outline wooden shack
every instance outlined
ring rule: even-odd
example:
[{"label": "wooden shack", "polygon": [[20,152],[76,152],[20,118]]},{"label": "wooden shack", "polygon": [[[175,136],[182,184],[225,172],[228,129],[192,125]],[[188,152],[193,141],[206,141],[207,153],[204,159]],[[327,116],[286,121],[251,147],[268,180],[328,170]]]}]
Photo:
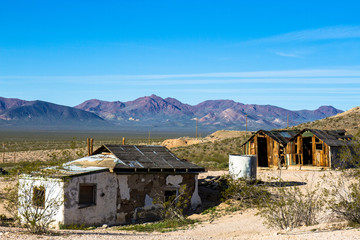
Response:
[{"label": "wooden shack", "polygon": [[295,130],[281,131],[283,130],[271,131],[259,130],[246,142],[242,145],[245,154],[250,155],[256,155],[258,160],[258,167],[280,167],[286,165],[286,147],[288,143],[299,131]]},{"label": "wooden shack", "polygon": [[309,166],[325,168],[329,168],[339,163],[340,163],[339,150],[345,146],[350,146],[352,137],[351,135],[347,135],[345,130],[329,130],[306,129],[302,130],[296,130],[284,131],[280,130],[272,131],[259,130],[246,142],[242,145],[245,154],[250,155],[256,155],[258,160],[258,167],[280,167],[299,166],[300,169],[303,166]]},{"label": "wooden shack", "polygon": [[342,147],[350,145],[352,137],[351,135],[346,135],[346,130],[328,130],[308,129],[304,129],[295,135],[289,142],[286,148],[286,154],[287,165],[314,166],[326,168],[330,168],[334,164],[339,163],[340,159],[338,153]]}]

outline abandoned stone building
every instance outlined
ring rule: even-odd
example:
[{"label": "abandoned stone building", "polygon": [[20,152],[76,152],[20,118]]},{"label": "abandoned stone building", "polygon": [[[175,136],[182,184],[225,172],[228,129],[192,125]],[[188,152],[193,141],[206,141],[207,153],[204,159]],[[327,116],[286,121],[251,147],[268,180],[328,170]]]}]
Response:
[{"label": "abandoned stone building", "polygon": [[343,147],[350,146],[351,142],[352,136],[346,134],[345,130],[329,130],[307,129],[300,130],[283,130],[269,131],[259,130],[254,134],[242,145],[245,154],[252,155],[256,155],[258,159],[258,167],[278,167],[303,166],[329,168],[340,162],[339,150]]},{"label": "abandoned stone building", "polygon": [[47,199],[55,198],[62,199],[63,203],[53,218],[55,225],[72,225],[72,224],[97,226],[105,224],[114,225],[149,221],[157,217],[155,209],[154,200],[164,200],[170,196],[178,194],[181,186],[186,185],[186,191],[191,198],[191,207],[196,208],[202,203],[198,193],[198,184],[197,177],[200,172],[205,172],[204,168],[178,158],[166,148],[161,146],[110,145],[103,145],[89,156],[65,164],[50,176],[46,178],[39,177],[35,174],[31,176],[23,176],[20,180],[20,185],[33,188],[33,194],[42,187],[44,204],[45,206]]}]

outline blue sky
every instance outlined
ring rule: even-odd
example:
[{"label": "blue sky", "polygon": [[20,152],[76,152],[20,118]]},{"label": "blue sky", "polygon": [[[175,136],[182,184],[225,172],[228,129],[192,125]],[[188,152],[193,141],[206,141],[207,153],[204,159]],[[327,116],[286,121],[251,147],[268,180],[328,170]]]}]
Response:
[{"label": "blue sky", "polygon": [[294,110],[305,109],[315,109],[322,105],[331,105],[344,110],[360,105],[360,1],[225,1],[176,1],[145,1],[141,0],[123,1],[33,1],[0,0],[0,96],[32,100],[41,100],[72,106],[93,98],[109,101],[126,101],[153,94],[163,97],[174,97],[185,103],[193,105],[209,99],[229,99],[248,104],[270,104]]}]

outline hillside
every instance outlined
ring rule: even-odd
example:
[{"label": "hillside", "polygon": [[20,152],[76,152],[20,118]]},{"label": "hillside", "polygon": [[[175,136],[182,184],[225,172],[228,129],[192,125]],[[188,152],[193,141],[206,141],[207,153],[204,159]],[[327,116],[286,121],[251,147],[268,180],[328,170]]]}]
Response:
[{"label": "hillside", "polygon": [[337,115],[329,117],[319,120],[313,122],[305,123],[292,127],[292,129],[314,128],[327,130],[338,129],[344,129],[350,134],[354,134],[352,135],[359,134],[360,132],[360,107],[355,107],[345,112],[337,114]]}]

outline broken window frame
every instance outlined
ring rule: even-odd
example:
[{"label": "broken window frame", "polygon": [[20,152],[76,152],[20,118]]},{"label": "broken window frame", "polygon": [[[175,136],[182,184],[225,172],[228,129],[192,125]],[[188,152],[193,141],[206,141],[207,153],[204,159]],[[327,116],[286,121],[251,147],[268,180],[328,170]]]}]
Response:
[{"label": "broken window frame", "polygon": [[34,188],[33,186],[32,201],[32,206],[36,208],[45,208],[45,193],[46,195],[45,187],[43,186],[35,186]]},{"label": "broken window frame", "polygon": [[[178,197],[179,193],[179,188],[177,188],[175,187],[171,188],[168,187],[164,189],[164,202],[166,202],[170,200],[172,201],[176,199]],[[176,194],[172,194],[167,196],[166,193],[169,192],[175,193]],[[173,199],[172,198],[171,200],[172,196],[176,196]]]},{"label": "broken window frame", "polygon": [[[93,183],[80,183],[79,186],[78,202],[79,208],[83,208],[96,205],[96,195],[97,185]],[[89,189],[91,186],[91,193],[92,191],[91,197],[89,193],[88,195],[89,199],[83,199],[87,196],[84,196],[83,191],[88,191],[84,189]]]}]

